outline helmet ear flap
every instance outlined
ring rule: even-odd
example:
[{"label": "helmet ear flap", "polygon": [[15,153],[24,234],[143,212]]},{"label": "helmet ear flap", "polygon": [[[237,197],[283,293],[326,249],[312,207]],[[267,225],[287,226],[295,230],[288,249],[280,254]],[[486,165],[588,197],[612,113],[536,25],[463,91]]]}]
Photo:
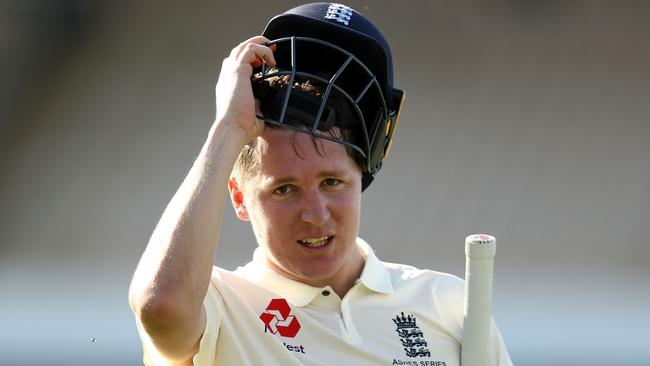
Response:
[{"label": "helmet ear flap", "polygon": [[383,160],[389,155],[393,137],[399,121],[400,113],[405,97],[405,93],[397,89],[393,89],[393,105],[396,107],[386,115],[381,107],[377,112],[374,121],[372,135],[367,162],[367,171],[364,172],[362,178],[362,190],[366,189],[374,179],[375,174],[380,170]]},{"label": "helmet ear flap", "polygon": [[380,168],[384,156],[386,137],[385,133],[387,124],[387,117],[384,109],[380,108],[375,114],[372,126],[372,136],[370,140],[370,147],[367,162],[367,170],[371,173],[376,173]]},{"label": "helmet ear flap", "polygon": [[384,158],[386,158],[389,156],[392,144],[393,138],[399,122],[400,118],[400,114],[406,95],[405,91],[394,89],[393,90],[392,104],[394,107],[390,114],[386,132],[386,140]]},{"label": "helmet ear flap", "polygon": [[370,145],[367,160],[367,165],[362,177],[362,191],[366,189],[374,179],[375,174],[379,171],[381,167],[385,149],[386,137],[385,133],[388,120],[384,108],[379,108],[376,113],[372,125],[372,137],[370,140]]}]

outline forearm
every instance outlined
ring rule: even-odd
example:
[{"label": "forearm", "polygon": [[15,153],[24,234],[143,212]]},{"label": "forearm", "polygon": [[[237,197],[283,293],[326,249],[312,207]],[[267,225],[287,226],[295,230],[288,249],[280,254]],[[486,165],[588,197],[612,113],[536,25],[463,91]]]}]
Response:
[{"label": "forearm", "polygon": [[158,333],[173,340],[174,333],[185,336],[201,331],[197,326],[201,318],[202,304],[210,279],[225,201],[228,197],[227,184],[232,166],[245,141],[236,133],[236,129],[228,128],[227,123],[215,123],[202,150],[185,179],[166,208],[142,256],[131,285],[130,300],[133,310],[153,338]]}]

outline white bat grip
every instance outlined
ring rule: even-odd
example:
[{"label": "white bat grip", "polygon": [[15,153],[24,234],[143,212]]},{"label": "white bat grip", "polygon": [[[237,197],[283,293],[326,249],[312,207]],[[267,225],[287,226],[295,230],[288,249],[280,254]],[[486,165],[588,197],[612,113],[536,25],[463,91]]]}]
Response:
[{"label": "white bat grip", "polygon": [[466,262],[465,291],[464,322],[462,333],[461,358],[461,366],[489,366],[491,361],[490,338],[492,285],[494,258],[496,251],[496,241],[494,237],[489,235],[478,234],[467,236],[465,243]]}]

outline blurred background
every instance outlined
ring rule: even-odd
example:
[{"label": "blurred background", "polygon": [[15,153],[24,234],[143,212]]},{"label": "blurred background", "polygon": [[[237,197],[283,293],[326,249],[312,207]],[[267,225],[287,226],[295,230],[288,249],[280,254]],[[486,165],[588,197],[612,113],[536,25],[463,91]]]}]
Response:
[{"label": "blurred background", "polygon": [[[396,87],[407,89],[407,99],[391,154],[378,178],[364,195],[361,236],[371,242],[380,258],[464,276],[464,237],[475,232],[493,233],[498,239],[493,311],[516,365],[650,365],[650,244],[650,1],[477,0],[473,1],[347,1],[381,27],[393,48]],[[260,32],[270,17],[300,3],[296,1],[168,1],[1,0],[0,13],[0,365],[141,365],[141,346],[126,298],[130,277],[161,212],[194,161],[214,117],[214,87],[222,60],[236,43]],[[239,223],[228,206],[216,264],[231,269],[247,261],[256,245],[247,223]]]}]

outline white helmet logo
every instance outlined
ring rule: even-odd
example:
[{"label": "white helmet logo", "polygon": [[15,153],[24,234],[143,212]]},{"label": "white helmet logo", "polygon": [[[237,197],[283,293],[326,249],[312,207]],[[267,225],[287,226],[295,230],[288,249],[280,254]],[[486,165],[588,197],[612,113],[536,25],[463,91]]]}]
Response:
[{"label": "white helmet logo", "polygon": [[347,26],[350,20],[353,13],[351,8],[341,4],[334,3],[329,5],[324,19],[331,19],[344,24]]}]

